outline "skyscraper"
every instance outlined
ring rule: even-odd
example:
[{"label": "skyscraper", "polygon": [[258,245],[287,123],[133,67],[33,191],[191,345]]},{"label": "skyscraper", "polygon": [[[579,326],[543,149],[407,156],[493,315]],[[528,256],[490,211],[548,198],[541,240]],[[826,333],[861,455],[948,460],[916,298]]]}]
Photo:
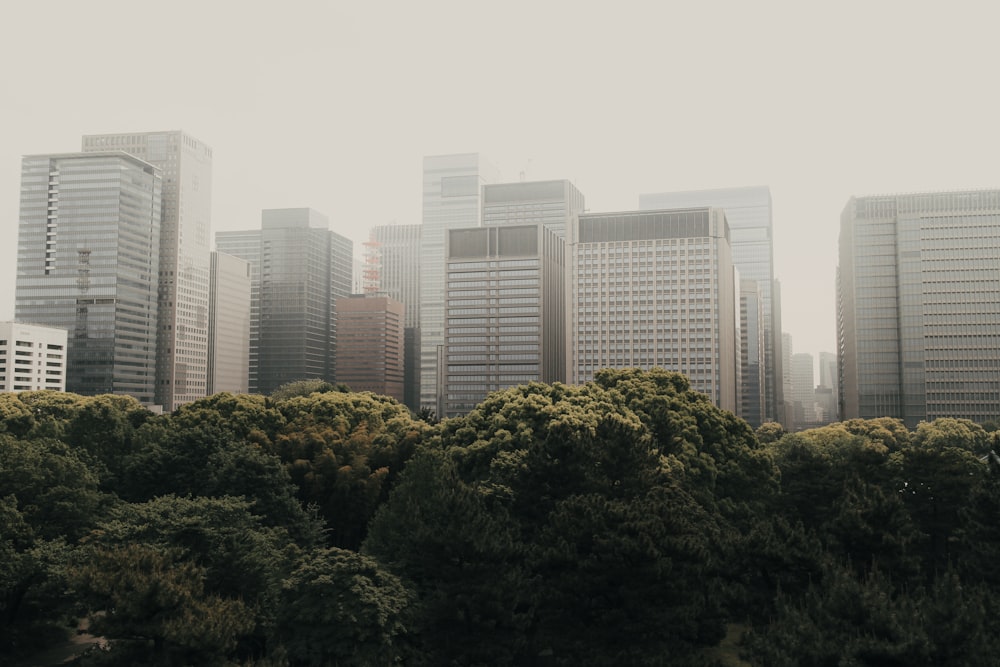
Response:
[{"label": "skyscraper", "polygon": [[584,211],[584,197],[572,183],[566,180],[548,181],[522,182],[485,185],[483,189],[483,203],[482,224],[486,226],[540,223],[564,239],[572,217]]},{"label": "skyscraper", "polygon": [[421,225],[379,225],[372,229],[370,237],[377,255],[378,292],[401,302],[404,307],[404,403],[413,410],[418,410],[420,406],[419,388],[420,372],[420,279]]},{"label": "skyscraper", "polygon": [[158,168],[162,175],[162,216],[160,222],[158,293],[158,325],[156,379],[156,402],[169,412],[181,404],[204,397],[207,391],[209,282],[212,161],[212,149],[197,139],[179,130],[125,134],[85,135],[82,141],[83,152],[117,150],[124,151]]},{"label": "skyscraper", "polygon": [[792,355],[791,362],[792,388],[792,401],[794,408],[793,422],[796,430],[813,426],[817,423],[815,408],[814,359],[810,353],[797,353]]},{"label": "skyscraper", "polygon": [[252,231],[220,232],[215,239],[218,250],[241,258],[251,263],[253,301],[251,331],[251,392],[267,394],[287,382],[304,379],[322,379],[332,382],[335,378],[336,330],[335,309],[336,299],[350,294],[353,262],[353,245],[350,240],[329,230],[327,217],[307,208],[263,210],[261,230]]},{"label": "skyscraper", "polygon": [[740,393],[740,408],[738,414],[754,428],[758,427],[766,420],[765,401],[766,396],[764,367],[765,351],[763,306],[757,281],[740,280],[740,333],[741,385],[743,389]]},{"label": "skyscraper", "polygon": [[251,269],[248,261],[216,251],[211,254],[209,325],[208,395],[224,391],[235,393],[245,393],[249,391],[249,361],[251,302]]},{"label": "skyscraper", "polygon": [[980,422],[996,418],[1000,409],[1000,189],[850,198],[842,214],[838,276],[838,341],[843,418],[897,417],[912,429],[919,421],[945,417],[965,418]]},{"label": "skyscraper", "polygon": [[423,162],[423,214],[421,236],[420,304],[420,407],[438,411],[444,396],[440,390],[439,376],[443,371],[439,352],[444,344],[445,248],[448,230],[480,226],[481,197],[482,185],[499,180],[496,169],[477,154],[426,156]]},{"label": "skyscraper", "polygon": [[586,383],[602,368],[637,367],[647,369],[657,366],[685,373],[694,389],[707,394],[719,407],[737,412],[739,349],[737,340],[738,304],[729,240],[729,231],[723,209],[697,208],[579,215],[570,229],[568,256],[571,294],[568,306],[570,312],[569,381],[574,384]]},{"label": "skyscraper", "polygon": [[338,360],[336,376],[337,382],[345,384],[354,391],[368,391],[403,401],[404,360],[404,307],[402,303],[387,296],[354,294],[347,297],[338,298],[336,303]]},{"label": "skyscraper", "polygon": [[[781,405],[784,401],[781,374],[779,369],[781,340],[779,292],[776,288],[773,266],[773,236],[771,194],[767,186],[753,186],[695,191],[640,194],[640,209],[660,209],[690,207],[718,207],[724,209],[730,230],[733,264],[738,269],[741,278],[757,281],[764,314],[764,363],[766,396],[763,401],[766,420],[781,420]],[[745,385],[742,391],[753,391],[754,387]],[[744,377],[744,383],[751,380]]]},{"label": "skyscraper", "polygon": [[444,360],[444,400],[440,416],[452,417],[468,413],[491,392],[534,381],[547,382],[565,381],[565,241],[551,229],[540,223],[450,230],[447,248],[447,276]]},{"label": "skyscraper", "polygon": [[129,394],[148,406],[153,406],[157,331],[157,280],[160,236],[161,178],[155,166],[121,152],[30,155],[23,159],[18,244],[15,315],[18,321],[60,328],[69,331],[66,373],[66,390],[86,395],[106,393]]}]

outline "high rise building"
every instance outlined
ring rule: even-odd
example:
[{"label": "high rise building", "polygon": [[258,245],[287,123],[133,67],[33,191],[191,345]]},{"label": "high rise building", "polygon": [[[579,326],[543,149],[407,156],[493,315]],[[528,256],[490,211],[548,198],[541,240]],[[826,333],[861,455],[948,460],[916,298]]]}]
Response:
[{"label": "high rise building", "polygon": [[781,423],[785,426],[787,430],[792,430],[794,419],[793,386],[792,381],[792,368],[793,340],[791,334],[783,332],[781,336],[782,342],[782,381],[785,418]]},{"label": "high rise building", "polygon": [[739,415],[755,428],[759,427],[766,419],[765,402],[766,398],[764,365],[765,347],[763,306],[757,282],[750,280],[740,280],[740,333],[741,386]]},{"label": "high rise building", "polygon": [[443,377],[442,350],[444,343],[444,303],[445,297],[446,243],[448,230],[480,226],[481,199],[482,185],[499,181],[497,170],[479,155],[474,153],[424,157],[423,165],[423,211],[421,239],[420,300],[420,406],[437,412],[443,403]]},{"label": "high rise building", "polygon": [[141,133],[86,135],[82,140],[83,152],[117,150],[126,152],[158,168],[162,175],[162,216],[160,222],[158,293],[158,326],[156,380],[156,402],[169,412],[181,404],[206,396],[207,391],[209,282],[212,166],[212,149],[199,140],[179,130]]},{"label": "high rise building", "polygon": [[449,230],[447,249],[447,278],[444,359],[444,403],[439,414],[449,417],[467,414],[491,392],[534,381],[550,383],[565,380],[565,244],[563,239],[544,224],[536,224]]},{"label": "high rise building", "polygon": [[[781,355],[780,301],[774,278],[772,209],[770,189],[765,186],[746,187],[648,194],[640,195],[640,208],[645,210],[690,207],[718,207],[724,209],[730,232],[733,263],[742,278],[757,282],[764,313],[764,336],[765,340],[764,363],[766,395],[763,400],[766,420],[780,421],[784,398],[779,362]],[[755,390],[754,386],[745,385],[742,389],[743,393]],[[744,378],[744,383],[751,382],[751,378]]]},{"label": "high rise building", "polygon": [[67,360],[67,333],[65,329],[8,321],[0,323],[0,392],[11,392],[33,390],[65,391]]},{"label": "high rise building", "polygon": [[345,384],[354,391],[367,391],[387,396],[402,402],[404,382],[404,305],[388,296],[356,294],[339,298],[336,303],[338,360],[336,376],[337,382]]},{"label": "high rise building", "polygon": [[839,393],[838,382],[838,361],[836,353],[824,352],[819,352],[819,381],[816,391],[817,404],[824,411],[824,422],[829,423],[839,421],[838,397]]},{"label": "high rise building", "polygon": [[793,423],[797,430],[814,426],[817,422],[815,410],[814,359],[810,353],[796,353],[791,356],[792,401],[794,409]]},{"label": "high rise building", "polygon": [[326,216],[307,208],[263,210],[261,230],[221,232],[215,237],[218,251],[242,258],[251,264],[251,284],[250,392],[267,394],[287,382],[304,379],[335,380],[336,331],[335,310],[336,299],[349,295],[352,281],[353,244],[349,239],[328,229],[329,224]]},{"label": "high rise building", "polygon": [[415,411],[420,409],[420,348],[420,307],[421,225],[379,225],[372,229],[370,237],[377,260],[375,268],[377,272],[378,293],[388,296],[402,303],[404,307],[404,404]]},{"label": "high rise building", "polygon": [[484,226],[540,223],[564,239],[571,219],[584,211],[584,197],[572,183],[566,180],[488,184],[483,187],[482,222]]},{"label": "high rise building", "polygon": [[251,298],[251,268],[249,262],[234,256],[215,251],[211,253],[209,327],[208,382],[207,388],[209,396],[219,392],[244,393],[249,392],[249,365]]},{"label": "high rise building", "polygon": [[738,303],[729,240],[730,233],[723,209],[704,208],[581,215],[574,221],[569,238],[568,256],[571,293],[569,301],[570,337],[568,353],[569,381],[577,385],[588,381],[602,368],[661,367],[686,374],[693,388],[708,395],[718,406],[736,413],[738,406]]},{"label": "high rise building", "polygon": [[838,276],[838,337],[842,418],[900,417],[910,429],[920,421],[949,416],[987,422],[1000,413],[1000,189],[850,198],[842,214]]},{"label": "high rise building", "polygon": [[66,390],[85,395],[108,393],[129,394],[150,407],[154,404],[158,306],[157,295],[161,211],[161,176],[154,166],[122,152],[104,152],[25,156],[22,171],[15,309],[16,320],[68,330]]}]

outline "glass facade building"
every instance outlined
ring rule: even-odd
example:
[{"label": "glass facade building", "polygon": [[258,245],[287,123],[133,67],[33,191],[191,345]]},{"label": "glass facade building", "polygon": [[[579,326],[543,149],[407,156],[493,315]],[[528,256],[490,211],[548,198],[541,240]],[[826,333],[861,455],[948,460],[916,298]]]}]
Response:
[{"label": "glass facade building", "polygon": [[601,368],[658,367],[681,372],[689,378],[692,388],[708,395],[718,406],[736,413],[738,407],[739,347],[737,342],[738,300],[729,241],[729,230],[723,209],[700,208],[579,215],[571,227],[568,255],[571,294],[568,305],[570,322],[569,381],[575,385],[590,381]]},{"label": "glass facade building", "polygon": [[981,423],[1000,415],[1000,189],[851,198],[842,212],[838,274],[838,335],[839,391],[843,418],[897,417],[913,428],[919,421],[945,417],[967,418]]},{"label": "glass facade building", "polygon": [[420,286],[420,405],[441,415],[443,407],[443,360],[440,355],[444,342],[446,249],[448,230],[480,226],[482,185],[499,181],[497,170],[477,153],[425,157],[423,163],[423,184]]},{"label": "glass facade building", "polygon": [[[642,210],[690,207],[718,207],[723,209],[730,229],[733,265],[738,269],[741,279],[757,281],[764,314],[764,353],[765,395],[761,400],[766,420],[780,421],[784,419],[784,394],[782,380],[780,293],[775,284],[773,254],[773,230],[771,193],[766,185],[708,190],[644,194],[640,195],[639,205]],[[754,379],[748,377],[744,379],[743,393],[755,390]]]},{"label": "glass facade building", "polygon": [[467,414],[491,392],[534,381],[550,383],[565,380],[565,242],[556,233],[542,224],[532,224],[450,230],[447,248],[447,278],[444,358],[445,396],[443,416],[451,417]]},{"label": "glass facade building", "polygon": [[757,282],[750,280],[740,280],[740,344],[741,386],[739,415],[755,428],[759,427],[766,419],[763,400],[765,396],[765,374],[764,370],[765,346],[763,305]]},{"label": "glass facade building", "polygon": [[420,349],[420,309],[421,225],[380,225],[373,228],[370,235],[371,242],[376,244],[378,256],[378,293],[388,296],[402,303],[404,307],[404,378],[403,403],[415,411],[420,409]]},{"label": "glass facade building", "polygon": [[22,166],[15,315],[18,321],[60,328],[68,332],[66,378],[66,390],[85,395],[111,393],[131,395],[147,406],[154,405],[158,303],[157,298],[161,209],[161,176],[154,166],[123,152],[25,156]]},{"label": "glass facade building", "polygon": [[250,355],[250,392],[266,394],[291,381],[306,379],[321,379],[334,382],[336,370],[336,300],[350,293],[352,277],[353,243],[348,239],[329,230],[327,217],[307,208],[263,210],[261,230],[221,232],[216,236],[217,250],[250,261],[252,284]]},{"label": "glass facade building", "polygon": [[224,391],[234,393],[245,393],[249,391],[249,360],[251,301],[251,269],[248,261],[216,251],[211,254],[209,324],[208,395]]},{"label": "glass facade building", "polygon": [[83,136],[82,143],[83,152],[115,150],[124,151],[157,167],[162,175],[162,209],[160,227],[158,290],[158,326],[156,383],[157,403],[169,412],[184,403],[204,397],[207,391],[209,282],[211,231],[212,150],[201,141],[181,131],[171,131]]}]

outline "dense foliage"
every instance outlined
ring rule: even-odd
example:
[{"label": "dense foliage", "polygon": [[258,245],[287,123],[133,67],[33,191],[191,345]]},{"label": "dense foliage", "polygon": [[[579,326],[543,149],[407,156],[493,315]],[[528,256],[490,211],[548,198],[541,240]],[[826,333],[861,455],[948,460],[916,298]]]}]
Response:
[{"label": "dense foliage", "polygon": [[[1000,651],[994,620],[1000,610],[1000,456],[1000,434],[963,420],[941,419],[908,430],[896,419],[854,420],[795,434],[769,423],[755,431],[692,390],[683,376],[663,371],[604,371],[584,387],[532,384],[493,394],[465,417],[440,421],[412,414],[393,400],[310,380],[285,386],[269,396],[219,394],[156,416],[128,397],[36,392],[0,395],[0,663],[14,663],[69,634],[81,618],[108,643],[77,658],[81,665],[613,665],[991,665]],[[740,659],[717,648],[732,629],[741,629]]]}]

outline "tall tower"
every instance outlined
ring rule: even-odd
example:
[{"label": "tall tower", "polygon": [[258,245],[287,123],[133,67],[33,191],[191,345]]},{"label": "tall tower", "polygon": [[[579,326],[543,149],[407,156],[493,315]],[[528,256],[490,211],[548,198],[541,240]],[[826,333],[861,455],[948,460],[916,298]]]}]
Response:
[{"label": "tall tower", "polygon": [[444,409],[442,417],[458,416],[469,412],[491,392],[534,381],[551,383],[565,380],[565,241],[541,223],[449,230],[446,299]]},{"label": "tall tower", "polygon": [[[640,195],[640,209],[658,209],[692,207],[718,207],[723,209],[730,228],[733,263],[742,278],[757,281],[764,314],[764,330],[765,420],[781,420],[781,407],[784,400],[781,374],[779,369],[781,353],[780,302],[773,269],[773,235],[771,194],[767,186],[746,187],[649,194]],[[755,387],[745,385],[751,378],[744,378],[743,392],[754,391]]]},{"label": "tall tower", "polygon": [[421,239],[420,305],[420,406],[441,413],[443,409],[443,395],[440,389],[443,370],[440,357],[444,343],[445,257],[447,230],[480,226],[481,197],[482,185],[499,181],[496,169],[476,153],[424,157],[423,165],[423,213]]},{"label": "tall tower", "polygon": [[131,154],[157,167],[162,175],[162,215],[160,223],[156,384],[156,402],[169,412],[182,404],[204,397],[207,391],[211,200],[212,149],[196,138],[178,130],[127,134],[85,135],[82,141],[83,152],[118,150]]},{"label": "tall tower", "polygon": [[248,261],[220,252],[211,252],[208,376],[208,395],[224,391],[235,393],[245,393],[249,391],[249,357],[251,305],[251,267]]},{"label": "tall tower", "polygon": [[378,264],[379,292],[401,302],[404,307],[404,385],[403,402],[410,408],[416,411],[420,406],[420,347],[420,309],[421,225],[378,225],[371,230],[371,239],[378,244],[379,258]]},{"label": "tall tower", "polygon": [[569,302],[570,338],[567,349],[569,381],[574,384],[588,382],[600,368],[660,367],[686,374],[692,388],[708,395],[717,406],[734,412],[738,410],[739,345],[737,341],[738,300],[729,241],[730,232],[722,209],[704,208],[579,215],[572,226],[567,250],[571,291]]},{"label": "tall tower", "polygon": [[25,156],[22,163],[21,205],[19,225],[15,312],[16,320],[68,330],[66,390],[86,395],[106,393],[129,394],[148,406],[153,406],[158,314],[157,291],[161,211],[161,178],[156,167],[122,152]]},{"label": "tall tower", "polygon": [[267,394],[287,382],[304,379],[321,379],[334,382],[336,362],[336,300],[351,293],[353,245],[350,240],[329,230],[327,218],[311,208],[263,210],[261,230],[226,232],[217,233],[216,245],[219,251],[242,258],[251,264],[252,287],[251,355],[251,392]]},{"label": "tall tower", "polygon": [[841,216],[838,304],[839,387],[843,402],[843,418],[897,417],[912,429],[921,421],[950,416],[981,422],[996,418],[1000,407],[1000,189],[850,198]]}]

